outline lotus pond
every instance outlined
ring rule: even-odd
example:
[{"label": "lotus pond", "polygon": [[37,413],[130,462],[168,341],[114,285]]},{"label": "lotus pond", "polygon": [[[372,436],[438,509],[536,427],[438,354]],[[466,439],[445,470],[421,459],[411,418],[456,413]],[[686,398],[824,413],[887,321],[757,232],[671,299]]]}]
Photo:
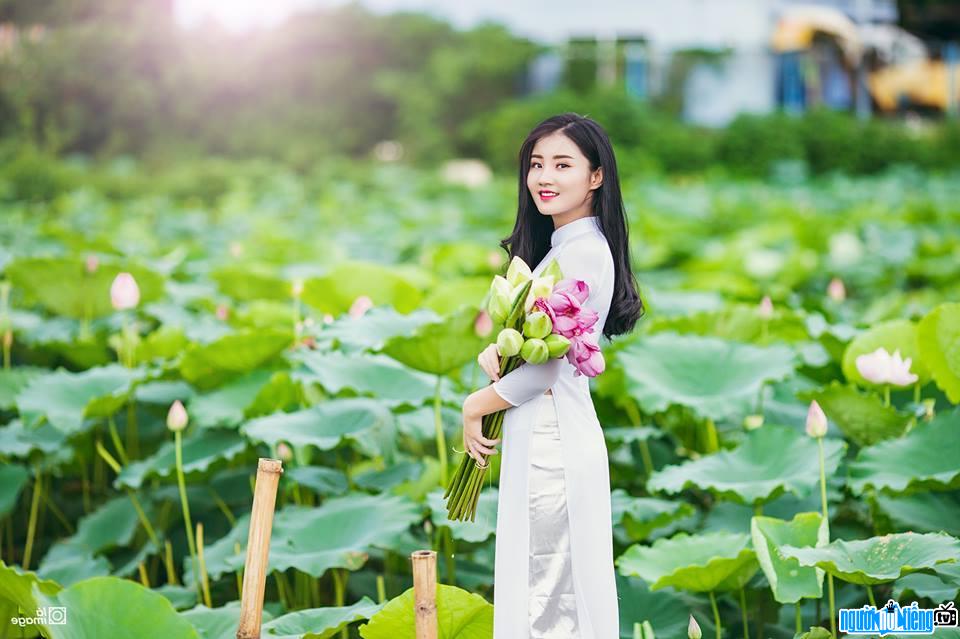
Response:
[{"label": "lotus pond", "polygon": [[[306,178],[273,167],[235,180],[213,198],[151,191],[108,196],[92,185],[48,203],[0,203],[3,363],[0,373],[0,636],[222,638],[235,637],[257,458],[284,460],[271,542],[263,637],[413,637],[411,551],[437,550],[441,638],[490,639],[498,456],[472,522],[448,521],[442,494],[461,453],[461,402],[485,381],[475,357],[494,337],[481,309],[490,281],[507,263],[498,243],[512,227],[516,185],[508,176],[476,189],[443,181],[437,173],[392,165],[348,165]],[[893,600],[933,608],[960,595],[960,179],[903,169],[872,178],[760,182],[635,180],[624,184],[635,268],[647,312],[633,334],[603,345],[608,370],[590,383],[609,449],[622,637],[684,639],[692,613],[706,637],[829,637],[837,610]],[[808,434],[808,412],[814,400],[827,417],[827,432]],[[936,636],[960,636],[955,628],[939,628]],[[48,615],[65,608],[63,625]]]}]

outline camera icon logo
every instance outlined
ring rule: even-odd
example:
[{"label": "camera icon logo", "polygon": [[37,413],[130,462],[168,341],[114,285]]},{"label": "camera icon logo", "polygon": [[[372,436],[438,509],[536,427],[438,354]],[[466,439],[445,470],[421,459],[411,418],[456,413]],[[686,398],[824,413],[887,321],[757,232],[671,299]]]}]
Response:
[{"label": "camera icon logo", "polygon": [[67,622],[67,611],[66,607],[45,607],[37,610],[37,614],[41,621],[45,625],[65,625]]}]

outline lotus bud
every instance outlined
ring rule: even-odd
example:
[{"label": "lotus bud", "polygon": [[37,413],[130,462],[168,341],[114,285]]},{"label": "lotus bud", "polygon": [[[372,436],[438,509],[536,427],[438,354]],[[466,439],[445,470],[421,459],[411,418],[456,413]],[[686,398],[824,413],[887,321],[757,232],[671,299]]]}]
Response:
[{"label": "lotus bud", "polygon": [[762,299],[759,308],[759,312],[760,316],[764,319],[768,319],[772,317],[773,313],[773,305],[771,300],[769,296],[765,295]]},{"label": "lotus bud", "polygon": [[493,328],[493,322],[489,314],[484,310],[480,310],[475,319],[474,324],[474,331],[477,336],[484,337],[490,334]]},{"label": "lotus bud", "polygon": [[699,625],[696,621],[692,614],[691,614],[689,618],[688,629],[687,628],[688,635],[688,639],[701,639],[703,634]]},{"label": "lotus bud", "polygon": [[548,347],[549,355],[550,358],[555,358],[565,356],[571,345],[570,340],[562,335],[556,333],[552,333],[545,338],[544,340]]},{"label": "lotus bud", "polygon": [[497,251],[490,251],[487,255],[487,262],[490,267],[496,269],[501,266],[503,257],[501,253]]},{"label": "lotus bud", "polygon": [[535,338],[542,339],[551,333],[553,327],[548,315],[540,311],[536,311],[526,316],[523,326],[523,333],[526,338]]},{"label": "lotus bud", "polygon": [[763,426],[764,420],[764,415],[760,414],[751,414],[746,416],[745,416],[743,424],[746,430],[754,430]]},{"label": "lotus bud", "polygon": [[810,437],[819,438],[824,437],[827,431],[827,419],[825,414],[816,400],[812,400],[808,409],[806,420],[806,432]]},{"label": "lotus bud", "polygon": [[290,461],[293,457],[293,452],[290,446],[285,442],[280,442],[277,447],[277,452],[278,458],[285,462]]},{"label": "lotus bud", "polygon": [[552,293],[554,284],[552,278],[548,277],[539,277],[534,279],[531,287],[525,302],[525,309],[528,313],[532,308],[537,298],[543,298],[548,299]]},{"label": "lotus bud", "polygon": [[94,254],[89,254],[85,261],[85,268],[88,273],[93,273],[97,270],[99,265],[99,261],[98,257]]},{"label": "lotus bud", "polygon": [[547,277],[551,278],[554,284],[564,279],[561,269],[556,259],[554,257],[541,273],[541,277]]},{"label": "lotus bud", "polygon": [[520,351],[524,343],[524,339],[520,332],[512,328],[504,328],[498,335],[496,343],[501,356],[506,357],[511,357],[517,355]]},{"label": "lotus bud", "polygon": [[502,325],[505,321],[511,309],[513,288],[507,280],[503,277],[498,275],[494,277],[490,290],[490,295],[487,306],[487,310],[493,320],[497,324]]},{"label": "lotus bud", "polygon": [[541,364],[547,361],[549,357],[549,350],[544,340],[537,338],[532,338],[526,340],[521,348],[520,355],[525,361],[534,364]]},{"label": "lotus bud", "polygon": [[140,296],[140,292],[137,284],[133,276],[125,271],[117,274],[111,286],[110,292],[112,305],[117,310],[121,310],[136,307],[139,302]]},{"label": "lotus bud", "polygon": [[365,295],[362,295],[357,297],[351,306],[348,313],[352,318],[356,319],[362,317],[373,305],[371,298]]},{"label": "lotus bud", "polygon": [[331,324],[334,322],[334,318],[332,314],[328,313],[325,313],[323,319],[324,324]]},{"label": "lotus bud", "polygon": [[835,301],[840,302],[844,301],[846,297],[846,292],[844,284],[842,280],[834,276],[830,281],[827,288],[827,293],[830,298]]},{"label": "lotus bud", "polygon": [[175,400],[169,409],[166,421],[168,429],[174,432],[181,431],[185,428],[188,422],[188,415],[186,410],[180,400]]},{"label": "lotus bud", "polygon": [[518,256],[514,256],[508,268],[506,278],[510,285],[514,288],[532,278],[532,273],[528,265]]},{"label": "lotus bud", "polygon": [[229,318],[229,308],[224,304],[220,304],[216,306],[215,314],[218,320],[225,321]]}]

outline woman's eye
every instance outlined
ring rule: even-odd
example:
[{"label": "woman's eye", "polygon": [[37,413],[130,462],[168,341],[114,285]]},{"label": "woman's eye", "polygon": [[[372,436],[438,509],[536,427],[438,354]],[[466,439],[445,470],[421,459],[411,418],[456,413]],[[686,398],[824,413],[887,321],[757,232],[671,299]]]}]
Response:
[{"label": "woman's eye", "polygon": [[560,164],[557,165],[559,166],[568,166],[568,165],[564,163],[560,163]]}]

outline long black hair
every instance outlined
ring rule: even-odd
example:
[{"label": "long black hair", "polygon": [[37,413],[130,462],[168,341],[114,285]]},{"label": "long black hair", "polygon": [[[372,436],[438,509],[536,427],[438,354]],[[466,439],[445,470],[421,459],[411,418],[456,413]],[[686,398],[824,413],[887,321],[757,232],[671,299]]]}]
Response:
[{"label": "long black hair", "polygon": [[533,148],[540,138],[560,131],[575,143],[589,162],[591,173],[602,165],[603,171],[602,185],[593,191],[592,208],[613,256],[615,273],[614,290],[608,315],[604,326],[603,335],[608,338],[630,332],[639,318],[646,313],[639,295],[630,260],[627,225],[613,149],[605,130],[592,119],[573,113],[564,113],[544,120],[533,129],[522,144],[519,154],[519,201],[515,225],[511,235],[499,243],[507,251],[510,261],[515,256],[521,257],[531,268],[538,264],[550,249],[550,238],[555,228],[551,218],[540,213],[527,186],[527,181]]}]

